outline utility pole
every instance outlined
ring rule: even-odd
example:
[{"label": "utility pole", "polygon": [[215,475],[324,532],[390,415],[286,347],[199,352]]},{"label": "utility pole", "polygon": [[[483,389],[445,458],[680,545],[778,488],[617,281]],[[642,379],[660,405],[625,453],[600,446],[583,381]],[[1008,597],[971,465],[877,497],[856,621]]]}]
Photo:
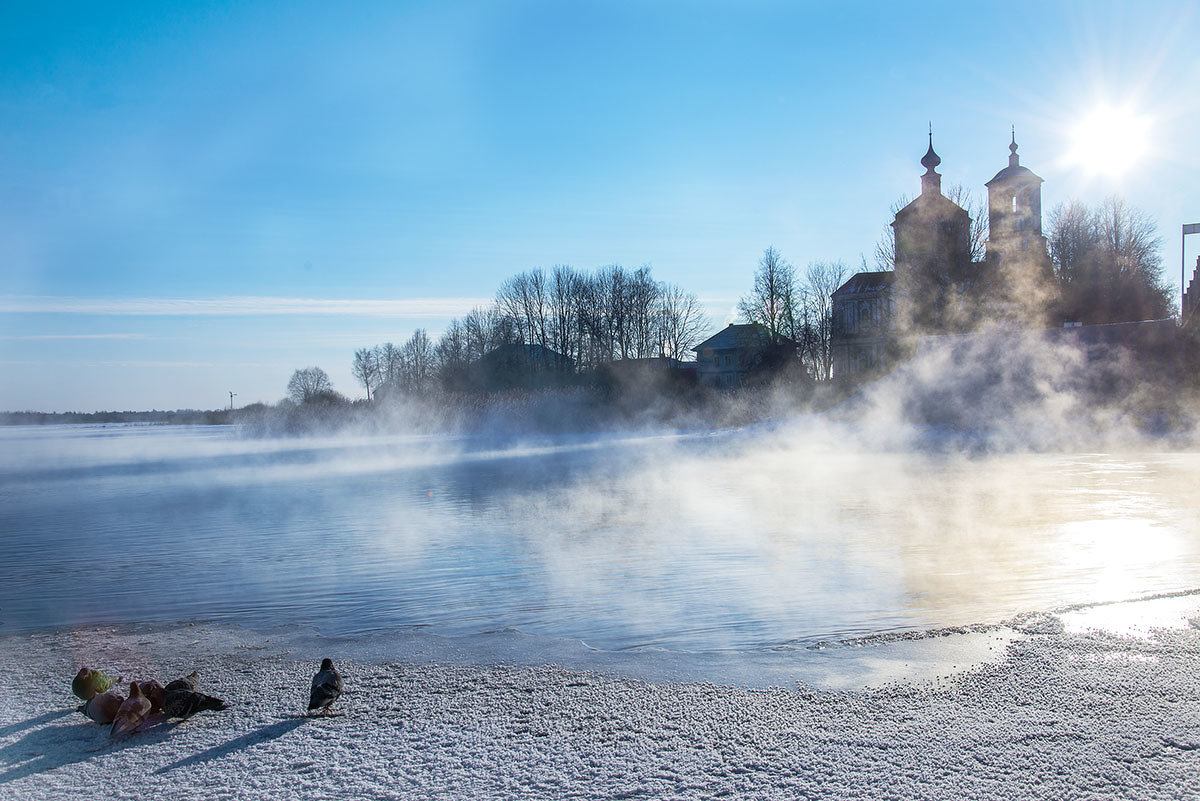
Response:
[{"label": "utility pole", "polygon": [[235,396],[236,398],[236,393],[235,393],[231,391],[229,392],[230,400],[230,411],[234,410],[233,409],[233,400]]}]

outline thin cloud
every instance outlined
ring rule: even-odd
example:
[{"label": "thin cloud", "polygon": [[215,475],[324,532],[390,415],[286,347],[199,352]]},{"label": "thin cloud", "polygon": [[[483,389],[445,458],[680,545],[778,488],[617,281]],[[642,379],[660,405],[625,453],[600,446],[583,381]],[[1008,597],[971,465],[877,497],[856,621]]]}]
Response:
[{"label": "thin cloud", "polygon": [[102,367],[106,368],[121,367],[156,368],[217,368],[224,369],[233,367],[244,368],[277,368],[276,364],[257,362],[221,362],[154,360],[85,360],[59,359],[49,360],[42,359],[38,360],[0,360],[0,366],[56,366],[69,365],[83,367]]},{"label": "thin cloud", "polygon": [[11,313],[72,314],[126,316],[231,316],[320,315],[436,319],[465,315],[472,307],[491,303],[489,298],[421,298],[388,300],[299,298],[240,296],[220,298],[91,298],[40,296],[0,296],[0,312]]},{"label": "thin cloud", "polygon": [[25,335],[0,335],[0,340],[36,341],[41,340],[139,340],[146,339],[146,335],[133,333],[96,333],[94,334],[47,334]]}]

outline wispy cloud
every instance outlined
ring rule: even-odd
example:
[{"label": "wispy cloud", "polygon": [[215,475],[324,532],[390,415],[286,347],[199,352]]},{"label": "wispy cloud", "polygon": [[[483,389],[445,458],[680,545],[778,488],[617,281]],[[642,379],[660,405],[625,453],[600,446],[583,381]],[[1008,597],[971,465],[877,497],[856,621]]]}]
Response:
[{"label": "wispy cloud", "polygon": [[91,334],[44,334],[22,335],[0,335],[0,340],[34,341],[43,340],[137,340],[146,339],[146,335],[133,333],[93,333]]},{"label": "wispy cloud", "polygon": [[242,296],[218,298],[92,298],[41,296],[9,296],[0,296],[0,312],[9,313],[103,315],[128,316],[254,316],[277,315],[325,315],[402,318],[444,318],[465,315],[473,306],[490,304],[489,298],[476,298],[346,299],[299,298]]},{"label": "wispy cloud", "polygon": [[32,366],[45,367],[69,365],[79,367],[101,367],[105,368],[124,367],[147,368],[211,368],[224,370],[232,367],[243,368],[275,368],[279,365],[262,362],[224,362],[157,360],[81,360],[69,359],[37,360],[25,359],[23,360],[0,360],[0,366]]}]

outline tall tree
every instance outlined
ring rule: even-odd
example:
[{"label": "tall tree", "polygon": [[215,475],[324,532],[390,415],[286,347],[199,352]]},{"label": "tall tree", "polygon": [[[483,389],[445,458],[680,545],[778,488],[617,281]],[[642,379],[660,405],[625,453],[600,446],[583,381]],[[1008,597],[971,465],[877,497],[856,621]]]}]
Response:
[{"label": "tall tree", "polygon": [[804,335],[801,340],[806,359],[810,364],[813,374],[824,381],[832,377],[833,354],[832,349],[833,317],[832,296],[845,280],[850,270],[843,261],[810,263],[806,269],[804,290]]},{"label": "tall tree", "polygon": [[556,265],[551,275],[548,294],[549,302],[548,324],[551,349],[561,354],[574,359],[577,363],[581,360],[577,345],[579,330],[575,316],[575,296],[580,290],[582,279],[573,269],[565,265]]},{"label": "tall tree", "polygon": [[683,360],[691,354],[691,349],[705,337],[710,325],[704,310],[696,296],[675,284],[663,285],[660,293],[659,334],[660,354],[678,360]]},{"label": "tall tree", "polygon": [[776,342],[784,336],[795,333],[796,322],[800,317],[800,299],[793,268],[773,246],[767,248],[760,259],[754,278],[754,287],[751,293],[741,298],[738,303],[738,311],[748,322],[757,323],[765,327]]},{"label": "tall tree", "polygon": [[365,387],[368,401],[370,401],[372,388],[378,384],[380,374],[376,348],[362,348],[355,351],[352,372],[355,378]]},{"label": "tall tree", "polygon": [[402,369],[401,374],[401,382],[406,391],[415,392],[423,390],[428,386],[433,374],[434,362],[434,350],[426,331],[418,328],[401,350]]},{"label": "tall tree", "polygon": [[375,354],[380,384],[394,385],[399,378],[401,366],[401,354],[399,349],[389,341],[375,348]]}]

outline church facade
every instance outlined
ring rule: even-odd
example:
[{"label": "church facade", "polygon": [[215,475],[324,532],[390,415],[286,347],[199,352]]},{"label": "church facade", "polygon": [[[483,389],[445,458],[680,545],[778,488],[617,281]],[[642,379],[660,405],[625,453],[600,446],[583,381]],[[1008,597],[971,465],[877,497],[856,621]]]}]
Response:
[{"label": "church facade", "polygon": [[968,212],[941,193],[940,157],[934,152],[931,133],[928,150],[919,163],[927,169],[921,177],[921,193],[897,213],[891,225],[894,236],[894,270],[856,273],[832,295],[834,376],[842,377],[887,369],[905,354],[916,336],[968,332],[990,324],[1038,325],[1051,275],[1050,263],[1041,225],[1041,178],[1019,163],[1015,133],[1009,148],[1009,164],[988,181],[988,235],[984,257],[977,261],[972,254],[972,220]]}]

